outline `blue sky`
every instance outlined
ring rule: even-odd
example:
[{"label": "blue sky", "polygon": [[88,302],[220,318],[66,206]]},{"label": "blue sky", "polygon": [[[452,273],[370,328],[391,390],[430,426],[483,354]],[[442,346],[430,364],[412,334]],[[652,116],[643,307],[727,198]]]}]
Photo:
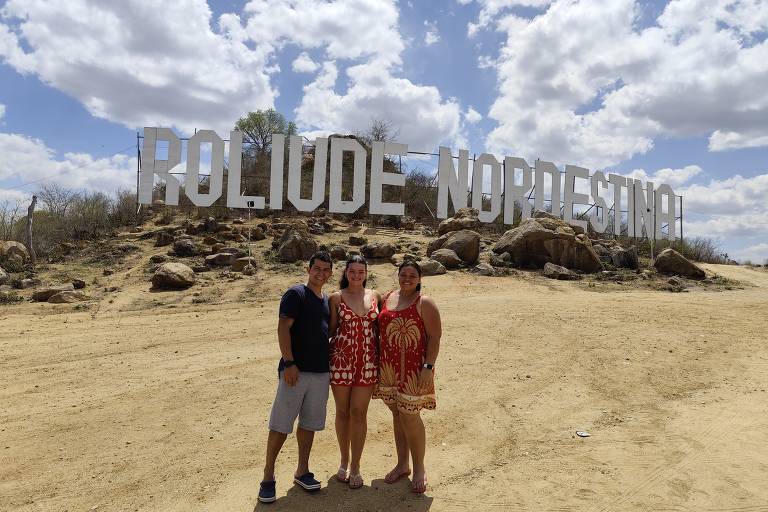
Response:
[{"label": "blue sky", "polygon": [[365,129],[372,118],[388,119],[411,150],[436,151],[439,145],[504,155],[551,160],[561,167],[568,163],[670,185],[685,199],[685,235],[714,237],[730,256],[762,262],[768,258],[768,4],[759,0],[592,1],[504,0],[447,0],[442,2],[370,0],[175,1],[133,0],[118,3],[77,0],[61,3],[8,0],[0,10],[0,206],[26,200],[43,183],[107,192],[135,187],[135,135],[144,126],[168,126],[182,134],[209,127],[224,137],[236,119],[250,110],[273,107],[297,122],[303,135]]}]

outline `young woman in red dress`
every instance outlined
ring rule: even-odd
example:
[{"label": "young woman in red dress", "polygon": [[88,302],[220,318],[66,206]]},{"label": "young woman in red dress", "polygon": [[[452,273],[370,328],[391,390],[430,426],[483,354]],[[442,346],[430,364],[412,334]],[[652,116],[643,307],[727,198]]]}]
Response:
[{"label": "young woman in red dress", "polygon": [[392,412],[397,461],[396,465],[385,477],[385,482],[392,483],[411,474],[409,455],[413,465],[413,477],[410,489],[416,493],[424,493],[428,484],[424,461],[426,441],[424,425],[420,417],[420,409],[435,409],[434,366],[438,354],[442,331],[439,310],[431,297],[421,294],[421,267],[414,261],[406,261],[399,266],[398,277],[400,289],[391,292],[384,297],[379,317],[380,341],[380,378],[375,397],[383,400]]},{"label": "young woman in red dress", "polygon": [[360,256],[352,256],[347,262],[340,283],[340,290],[330,297],[329,332],[331,336],[331,353],[330,358],[331,386],[336,406],[336,416],[335,423],[341,458],[337,479],[349,483],[350,488],[359,488],[364,484],[360,471],[360,462],[367,431],[367,412],[370,400],[379,376],[379,365],[378,348],[379,342],[378,319],[381,296],[374,290],[365,288],[367,280],[367,261]]}]

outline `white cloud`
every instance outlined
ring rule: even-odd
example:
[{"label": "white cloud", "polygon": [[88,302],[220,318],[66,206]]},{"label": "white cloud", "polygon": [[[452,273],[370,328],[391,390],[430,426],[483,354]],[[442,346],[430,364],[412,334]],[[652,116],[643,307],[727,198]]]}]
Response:
[{"label": "white cloud", "polygon": [[135,189],[137,158],[120,154],[107,158],[95,158],[89,154],[79,153],[66,153],[63,159],[56,158],[54,151],[46,146],[43,141],[22,135],[9,133],[0,133],[0,154],[4,156],[0,161],[0,181],[29,183],[27,187],[10,189],[12,185],[0,186],[0,198],[27,197],[25,191],[35,190],[40,185],[46,183],[56,183],[68,188],[81,190],[98,191],[111,194],[120,188]]},{"label": "white cloud", "polygon": [[334,89],[338,78],[338,71],[334,62],[326,62],[315,81],[305,86],[303,99],[297,110],[297,120],[305,130],[321,130],[327,132],[342,132],[364,130],[369,127],[373,119],[387,120],[398,133],[398,140],[409,144],[410,148],[416,150],[433,150],[440,141],[452,140],[458,135],[460,108],[454,100],[443,101],[437,88],[426,86],[416,85],[406,79],[393,77],[387,69],[374,62],[351,67],[346,72],[349,85],[345,95],[337,94]]},{"label": "white cloud", "polygon": [[211,12],[205,0],[182,0],[171,2],[156,0],[128,0],[120,2],[100,2],[93,0],[69,0],[65,2],[30,2],[23,0],[9,0],[1,10],[4,23],[0,23],[0,57],[19,72],[35,74],[43,81],[77,99],[95,116],[121,123],[131,128],[149,125],[173,126],[185,132],[198,128],[230,129],[236,119],[248,110],[272,107],[276,93],[269,84],[269,73],[275,70],[270,61],[270,45],[258,45],[252,50],[240,41],[233,18],[223,18],[221,26],[225,33],[216,33],[210,28]]},{"label": "white cloud", "polygon": [[318,70],[320,66],[312,60],[307,52],[303,52],[298,55],[296,59],[293,61],[292,66],[293,71],[299,73],[313,73]]},{"label": "white cloud", "polygon": [[517,17],[504,10],[510,2],[499,2],[485,6],[499,29],[507,33],[507,40],[495,62],[500,93],[488,113],[499,125],[487,137],[487,146],[495,152],[572,163],[599,168],[609,166],[650,150],[656,137],[685,137],[710,135],[710,149],[717,150],[768,144],[768,89],[762,85],[768,80],[768,16],[765,2],[750,0],[672,0],[653,26],[638,30],[639,6],[632,0],[605,2],[558,0],[543,14],[531,19]]},{"label": "white cloud", "polygon": [[735,215],[741,213],[751,213],[764,215],[768,220],[768,174],[763,174],[748,178],[738,175],[722,180],[713,180],[706,184],[694,184],[675,192],[684,197],[684,207],[688,210],[703,214],[712,214]]},{"label": "white cloud", "polygon": [[424,40],[426,47],[436,43],[440,41],[440,36],[439,32],[435,23],[429,22],[425,20],[424,24],[428,31],[425,34]]},{"label": "white cloud", "polygon": [[341,0],[330,2],[315,0],[251,0],[244,9],[246,20],[245,31],[253,42],[268,42],[278,47],[288,44],[293,44],[306,49],[325,48],[328,59],[354,59],[374,55],[384,64],[400,63],[400,53],[405,47],[396,27],[398,15],[397,5],[390,1],[368,0]]},{"label": "white cloud", "polygon": [[[479,14],[477,23],[468,22],[468,30],[467,32],[469,37],[474,37],[479,30],[486,28],[493,22],[500,12],[512,7],[531,7],[542,8],[551,4],[553,0],[476,0],[477,3],[481,5],[481,10]],[[459,4],[467,5],[474,0],[457,0]]]},{"label": "white cloud", "polygon": [[[340,0],[332,2],[313,0],[252,0],[245,8],[245,30],[253,42],[267,41],[278,49],[292,44],[304,50],[324,50],[325,60],[315,79],[304,87],[304,95],[295,111],[297,123],[302,132],[311,134],[365,130],[374,118],[390,122],[401,140],[410,144],[413,149],[434,149],[440,142],[456,140],[460,130],[460,108],[457,101],[443,98],[436,87],[417,84],[400,76],[401,54],[405,46],[398,28],[399,11],[393,0]],[[340,80],[345,89],[343,93],[336,91]],[[338,72],[348,66],[343,73]]]},{"label": "white cloud", "polygon": [[478,112],[470,105],[464,115],[464,118],[467,123],[474,124],[478,122],[482,119],[482,115]]},{"label": "white cloud", "polygon": [[690,165],[678,169],[667,168],[661,169],[649,175],[644,169],[636,169],[623,175],[646,182],[650,181],[654,183],[656,187],[662,184],[668,184],[674,189],[688,182],[694,177],[700,174],[703,170],[697,165]]}]

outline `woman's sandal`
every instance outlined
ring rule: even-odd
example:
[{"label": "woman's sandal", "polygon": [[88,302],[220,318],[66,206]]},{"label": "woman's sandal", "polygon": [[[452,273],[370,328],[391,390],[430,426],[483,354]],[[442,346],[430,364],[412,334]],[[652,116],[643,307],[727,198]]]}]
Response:
[{"label": "woman's sandal", "polygon": [[395,468],[386,475],[384,479],[385,483],[389,484],[393,484],[399,481],[401,478],[409,476],[411,473],[410,469],[397,473]]},{"label": "woman's sandal", "polygon": [[348,483],[350,478],[349,471],[348,469],[343,467],[339,467],[339,469],[336,475],[336,479],[340,482],[344,483]]},{"label": "woman's sandal", "polygon": [[422,494],[426,492],[427,486],[427,476],[425,473],[421,480],[413,480],[411,484],[411,491],[416,494]]},{"label": "woman's sandal", "polygon": [[358,473],[359,474],[350,474],[349,479],[349,485],[350,489],[357,489],[363,486],[364,481],[362,475]]}]

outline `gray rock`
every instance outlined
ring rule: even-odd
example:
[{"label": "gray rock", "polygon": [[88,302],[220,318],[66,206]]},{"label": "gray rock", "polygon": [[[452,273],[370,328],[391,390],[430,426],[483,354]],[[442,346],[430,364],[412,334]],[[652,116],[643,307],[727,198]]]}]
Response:
[{"label": "gray rock", "polygon": [[532,218],[522,221],[519,226],[508,231],[495,243],[492,249],[496,254],[510,253],[512,263],[517,266],[541,268],[548,262],[568,268],[590,273],[602,270],[603,266],[594,250],[588,237],[583,234],[576,235],[572,228],[561,220],[544,217],[536,219]]},{"label": "gray rock", "polygon": [[199,251],[198,250],[193,240],[188,238],[180,238],[175,241],[173,245],[173,251],[177,256],[182,257],[189,257],[197,255]]},{"label": "gray rock", "polygon": [[496,273],[492,265],[488,263],[480,263],[475,266],[471,271],[480,275],[487,276],[494,276]]},{"label": "gray rock", "polygon": [[355,235],[350,235],[348,239],[350,245],[357,246],[361,246],[366,245],[368,241],[366,237]]},{"label": "gray rock", "polygon": [[634,246],[627,248],[623,248],[619,247],[611,250],[611,261],[615,267],[634,269],[639,269],[639,261],[636,247]]},{"label": "gray rock", "polygon": [[32,295],[32,300],[39,302],[45,302],[49,300],[52,296],[58,293],[66,291],[74,291],[74,287],[72,283],[68,283],[62,285],[52,286],[48,286],[35,291]]},{"label": "gray rock", "polygon": [[256,259],[252,257],[242,257],[236,259],[232,264],[232,271],[239,272],[243,272],[246,266],[251,265],[255,269],[257,265]]},{"label": "gray rock", "polygon": [[427,248],[426,253],[428,257],[435,251],[441,248],[445,243],[451,235],[450,231],[449,233],[444,234],[433,240],[429,242]]},{"label": "gray rock", "polygon": [[345,248],[341,246],[336,245],[336,246],[331,247],[330,252],[332,258],[336,261],[346,261],[347,257],[347,252]]},{"label": "gray rock", "polygon": [[480,235],[474,231],[468,230],[460,230],[451,232],[449,236],[445,241],[440,248],[453,250],[465,264],[471,265],[477,262],[480,251]]},{"label": "gray rock", "polygon": [[158,247],[166,246],[172,244],[174,241],[174,237],[170,232],[164,231],[158,231],[156,237],[155,246]]},{"label": "gray rock", "polygon": [[419,262],[419,266],[421,267],[423,276],[441,275],[447,273],[446,269],[444,265],[437,261],[432,259],[424,260]]},{"label": "gray rock", "polygon": [[470,230],[476,229],[480,224],[478,217],[479,213],[477,209],[471,208],[462,208],[457,211],[453,217],[446,219],[439,224],[437,233],[441,235],[449,232],[467,229]]},{"label": "gray rock", "polygon": [[152,282],[155,287],[161,289],[183,289],[192,286],[195,282],[196,278],[193,269],[184,264],[175,262],[169,262],[161,265],[152,277]]},{"label": "gray rock", "polygon": [[361,247],[361,252],[364,257],[368,259],[388,259],[396,253],[396,249],[391,243],[377,242],[372,242]]},{"label": "gray rock", "polygon": [[243,268],[242,272],[244,275],[249,276],[255,275],[256,271],[256,267],[252,265],[247,265]]},{"label": "gray rock", "polygon": [[549,262],[544,265],[543,275],[551,279],[564,280],[577,280],[581,277],[576,273],[564,267]]},{"label": "gray rock", "polygon": [[706,277],[705,271],[671,248],[666,248],[658,255],[654,263],[655,268],[662,273],[678,275],[700,280]]},{"label": "gray rock", "polygon": [[219,253],[211,255],[205,257],[205,264],[211,266],[229,266],[235,263],[237,259],[236,254],[226,253]]},{"label": "gray rock", "polygon": [[455,269],[462,265],[462,261],[454,251],[450,249],[438,249],[431,254],[431,259],[432,259],[440,263],[449,269]]},{"label": "gray rock", "polygon": [[1,267],[0,268],[0,285],[3,285],[8,283],[11,279],[10,275]]},{"label": "gray rock", "polygon": [[150,257],[150,262],[155,263],[162,263],[166,261],[167,259],[168,258],[164,255],[158,254]]},{"label": "gray rock", "polygon": [[27,278],[19,280],[19,288],[23,289],[27,289],[35,287],[41,285],[41,280],[38,278]]},{"label": "gray rock", "polygon": [[293,262],[301,260],[306,261],[318,250],[318,243],[308,235],[292,229],[287,229],[283,234],[278,241],[278,257],[281,262]]},{"label": "gray rock", "polygon": [[50,297],[47,301],[49,303],[74,303],[90,299],[86,294],[80,291],[63,291],[55,294]]},{"label": "gray rock", "polygon": [[72,281],[73,286],[75,290],[78,290],[83,289],[86,287],[86,283],[84,280],[75,278]]},{"label": "gray rock", "polygon": [[25,245],[20,242],[14,241],[0,241],[0,261],[7,260],[15,260],[17,263],[20,259],[22,264],[30,260],[29,252]]}]

